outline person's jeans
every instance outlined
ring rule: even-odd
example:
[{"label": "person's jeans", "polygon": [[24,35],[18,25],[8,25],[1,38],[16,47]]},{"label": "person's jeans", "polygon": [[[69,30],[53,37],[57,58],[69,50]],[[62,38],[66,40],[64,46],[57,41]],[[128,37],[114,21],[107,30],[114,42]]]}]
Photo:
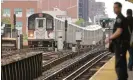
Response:
[{"label": "person's jeans", "polygon": [[130,47],[128,51],[129,51],[129,56],[130,54],[129,59],[128,67],[131,67],[129,68],[133,67],[133,47]]}]

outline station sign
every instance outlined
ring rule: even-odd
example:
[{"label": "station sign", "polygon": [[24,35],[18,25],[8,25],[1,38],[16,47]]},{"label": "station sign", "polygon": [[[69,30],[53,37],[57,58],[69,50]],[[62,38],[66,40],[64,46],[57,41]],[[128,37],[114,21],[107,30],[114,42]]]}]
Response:
[{"label": "station sign", "polygon": [[43,14],[41,13],[39,13],[39,17],[43,17]]}]

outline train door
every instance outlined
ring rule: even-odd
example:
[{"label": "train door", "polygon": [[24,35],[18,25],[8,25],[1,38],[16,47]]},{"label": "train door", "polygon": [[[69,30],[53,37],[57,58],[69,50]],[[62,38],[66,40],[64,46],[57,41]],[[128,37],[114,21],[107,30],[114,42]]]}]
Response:
[{"label": "train door", "polygon": [[35,21],[36,26],[35,27],[35,35],[36,39],[45,39],[46,25],[46,18],[36,18]]}]

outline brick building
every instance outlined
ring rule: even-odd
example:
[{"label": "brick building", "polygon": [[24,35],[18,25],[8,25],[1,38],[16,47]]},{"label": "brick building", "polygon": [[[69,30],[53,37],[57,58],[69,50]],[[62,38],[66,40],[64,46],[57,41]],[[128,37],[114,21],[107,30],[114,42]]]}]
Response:
[{"label": "brick building", "polygon": [[38,12],[37,5],[37,0],[3,0],[2,5],[2,19],[7,17],[11,19],[10,20],[11,24],[13,24],[13,15],[16,14],[16,28],[19,29],[24,35],[26,33],[27,21],[27,17],[32,14]]},{"label": "brick building", "polygon": [[66,11],[68,16],[69,16],[75,19],[82,18],[87,21],[88,21],[88,0],[39,0],[39,6],[40,4],[39,9],[41,9],[43,11],[50,11],[56,9],[54,8],[58,8],[63,11]]},{"label": "brick building", "polygon": [[55,9],[56,8],[58,8],[63,11],[67,11],[67,15],[72,17],[73,18],[78,18],[78,4],[77,6],[78,2],[77,1],[79,0],[39,0],[39,1],[40,6],[38,7],[42,9],[42,11],[51,11]]},{"label": "brick building", "polygon": [[[38,0],[4,0],[0,3],[3,3],[1,4],[2,6],[2,10],[1,8],[2,14],[2,19],[4,19],[8,18],[10,22],[10,24],[14,25],[13,24],[14,19],[13,21],[13,15],[16,14],[16,27],[15,25],[16,29],[20,30],[20,34],[21,33],[25,35],[27,35],[27,18],[32,14],[38,12],[38,10],[39,10],[37,5],[39,4],[37,4]],[[25,42],[22,44],[26,45],[28,44],[27,41],[23,41]]]}]

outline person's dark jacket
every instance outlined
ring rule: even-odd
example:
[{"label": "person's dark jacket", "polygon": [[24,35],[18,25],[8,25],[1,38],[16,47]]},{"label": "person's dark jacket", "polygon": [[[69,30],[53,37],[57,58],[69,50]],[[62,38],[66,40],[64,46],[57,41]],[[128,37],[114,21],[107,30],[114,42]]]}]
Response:
[{"label": "person's dark jacket", "polygon": [[130,26],[131,31],[133,31],[133,17],[128,16],[127,18],[129,26]]},{"label": "person's dark jacket", "polygon": [[[129,16],[125,19],[127,19],[128,26],[132,34],[133,30],[133,17]],[[130,37],[131,39],[131,34]]]}]

